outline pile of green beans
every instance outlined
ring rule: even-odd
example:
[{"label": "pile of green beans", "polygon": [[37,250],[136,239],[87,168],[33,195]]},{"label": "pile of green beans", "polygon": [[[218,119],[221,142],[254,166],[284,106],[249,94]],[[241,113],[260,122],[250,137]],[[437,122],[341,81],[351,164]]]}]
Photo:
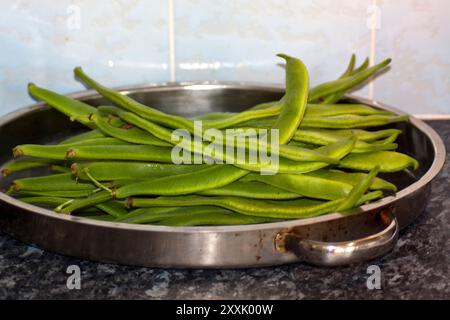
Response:
[{"label": "pile of green beans", "polygon": [[[386,193],[398,191],[396,185],[376,176],[380,172],[396,172],[409,168],[418,169],[418,162],[410,156],[396,151],[396,140],[401,130],[377,127],[408,120],[408,116],[401,116],[363,104],[345,102],[345,94],[388,66],[390,58],[370,67],[367,58],[359,67],[355,66],[356,59],[353,54],[343,74],[337,79],[309,88],[309,73],[301,60],[284,54],[279,54],[286,62],[286,86],[284,96],[278,101],[270,101],[251,107],[240,113],[210,113],[191,119],[164,113],[104,86],[90,77],[79,67],[74,69],[75,76],[90,88],[95,90],[114,105],[95,107],[40,87],[32,83],[28,85],[29,94],[90,129],[52,145],[39,145],[27,144],[16,146],[13,151],[14,158],[0,170],[5,177],[30,169],[30,177],[14,179],[7,193],[23,201],[51,209],[61,214],[72,214],[92,219],[127,223],[175,226],[230,225],[263,223],[312,217],[338,211],[344,213],[362,204],[379,199]],[[274,174],[262,175],[267,165],[262,162],[238,162],[226,153],[218,151],[198,163],[173,164],[171,151],[177,142],[172,141],[172,130],[183,129],[192,134],[199,134],[194,121],[203,121],[202,138],[209,139],[205,129],[214,129],[226,134],[226,129],[276,129],[279,133],[279,149],[268,151],[279,156],[278,171]],[[262,142],[256,137],[248,137],[245,143],[236,146],[248,151],[270,146],[269,142]],[[194,157],[205,154],[208,144],[183,143],[182,148]],[[47,166],[51,173],[33,177],[34,169]],[[218,142],[208,140],[213,145]]]}]

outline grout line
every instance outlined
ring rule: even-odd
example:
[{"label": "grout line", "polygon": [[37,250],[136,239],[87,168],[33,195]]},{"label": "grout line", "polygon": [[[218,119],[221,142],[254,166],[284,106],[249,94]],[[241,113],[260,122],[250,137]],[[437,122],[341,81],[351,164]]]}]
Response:
[{"label": "grout line", "polygon": [[168,0],[168,30],[169,52],[169,61],[170,81],[175,83],[176,79],[176,74],[175,51],[175,45],[174,22],[174,0]]},{"label": "grout line", "polygon": [[[377,26],[378,28],[376,19],[379,18],[375,15],[378,15],[377,8],[377,0],[372,0],[372,4],[373,10],[375,10],[376,11],[371,14],[375,16],[371,17],[376,21],[371,21],[372,23],[371,27],[370,44],[370,56],[369,58],[370,66],[373,66],[375,64],[376,52],[376,44]],[[374,81],[373,77],[369,77],[368,90],[368,98],[372,100],[374,99]]]}]

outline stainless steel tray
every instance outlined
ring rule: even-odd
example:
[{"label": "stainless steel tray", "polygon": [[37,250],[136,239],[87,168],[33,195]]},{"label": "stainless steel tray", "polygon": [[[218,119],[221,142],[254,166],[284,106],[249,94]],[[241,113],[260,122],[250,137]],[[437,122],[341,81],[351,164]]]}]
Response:
[{"label": "stainless steel tray", "polygon": [[[190,268],[221,268],[269,266],[301,261],[326,266],[348,264],[374,258],[387,252],[395,245],[399,230],[412,222],[423,210],[427,203],[432,180],[442,168],[445,158],[445,149],[441,139],[427,124],[412,117],[410,122],[391,125],[404,131],[399,140],[400,150],[413,156],[420,162],[420,169],[413,173],[407,170],[400,173],[387,175],[388,179],[400,186],[399,192],[356,210],[350,215],[334,213],[314,218],[276,223],[240,226],[206,227],[169,227],[102,222],[72,216],[60,215],[48,210],[24,203],[0,192],[0,229],[16,238],[49,250],[72,256],[106,262],[144,266]],[[283,93],[282,87],[244,83],[198,83],[151,85],[118,88],[122,92],[128,94],[138,100],[167,112],[188,116],[192,116],[213,111],[238,111],[260,102],[278,99]],[[41,103],[21,109],[0,119],[0,164],[9,161],[11,157],[11,150],[15,145],[25,143],[45,143],[55,141],[82,130],[81,126]],[[71,96],[94,105],[109,104],[94,92],[86,91]],[[348,99],[403,114],[400,111],[377,102],[348,96]],[[0,179],[0,187],[4,189],[9,179]]]}]

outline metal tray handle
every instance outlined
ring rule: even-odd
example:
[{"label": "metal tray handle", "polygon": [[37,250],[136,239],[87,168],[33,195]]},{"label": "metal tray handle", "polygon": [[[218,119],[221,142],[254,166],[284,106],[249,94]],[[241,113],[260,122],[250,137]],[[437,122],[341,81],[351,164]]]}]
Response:
[{"label": "metal tray handle", "polygon": [[380,232],[366,237],[350,241],[334,242],[326,242],[308,239],[301,239],[293,233],[278,234],[276,241],[278,249],[282,241],[285,252],[291,252],[295,254],[305,262],[308,263],[321,266],[335,266],[346,265],[376,258],[392,250],[397,242],[399,229],[397,219],[393,217],[387,227]]}]

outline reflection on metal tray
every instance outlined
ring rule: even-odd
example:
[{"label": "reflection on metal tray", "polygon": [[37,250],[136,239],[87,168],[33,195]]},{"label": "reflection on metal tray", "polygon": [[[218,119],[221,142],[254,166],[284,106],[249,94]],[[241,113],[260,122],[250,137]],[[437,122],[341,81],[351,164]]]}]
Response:
[{"label": "reflection on metal tray", "polygon": [[[412,117],[411,122],[389,125],[403,131],[398,140],[400,151],[415,157],[420,163],[420,169],[413,173],[408,170],[383,176],[399,186],[399,192],[355,210],[353,215],[329,214],[315,218],[257,225],[212,227],[167,227],[147,225],[134,225],[96,221],[78,217],[59,215],[51,211],[23,203],[0,192],[0,229],[23,241],[54,251],[73,256],[101,261],[124,264],[165,267],[208,268],[253,267],[273,265],[302,261],[320,265],[342,265],[374,258],[388,252],[395,244],[399,230],[412,222],[425,208],[430,190],[432,180],[442,168],[445,157],[445,148],[439,136],[428,125]],[[261,102],[279,99],[283,93],[283,89],[277,86],[239,83],[189,83],[160,86],[145,86],[121,88],[119,90],[146,104],[167,112],[189,117],[215,111],[237,112]],[[0,164],[11,159],[11,149],[17,144],[54,142],[84,129],[78,124],[70,121],[64,116],[40,103],[20,110],[0,119]],[[71,96],[94,105],[99,105],[108,103],[91,90]],[[397,110],[376,102],[348,96],[350,100],[401,113]],[[9,179],[1,179],[0,186],[3,191]]]}]

